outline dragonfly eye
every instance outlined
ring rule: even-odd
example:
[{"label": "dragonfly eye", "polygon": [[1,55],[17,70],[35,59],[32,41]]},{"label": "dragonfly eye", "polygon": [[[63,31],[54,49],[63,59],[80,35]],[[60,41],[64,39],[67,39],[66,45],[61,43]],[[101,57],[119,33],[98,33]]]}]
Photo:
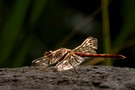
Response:
[{"label": "dragonfly eye", "polygon": [[45,52],[44,56],[47,56],[51,54],[53,52],[51,51],[47,51],[49,52]]}]

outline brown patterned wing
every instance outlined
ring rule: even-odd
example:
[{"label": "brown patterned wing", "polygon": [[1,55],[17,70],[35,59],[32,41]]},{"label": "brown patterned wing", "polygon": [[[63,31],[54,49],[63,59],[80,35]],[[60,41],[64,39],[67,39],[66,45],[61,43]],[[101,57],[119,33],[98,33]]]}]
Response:
[{"label": "brown patterned wing", "polygon": [[55,65],[57,63],[65,56],[69,49],[64,48],[60,48],[60,49],[53,51],[45,52],[44,56],[40,58],[36,59],[32,61],[32,65],[41,66],[46,67]]},{"label": "brown patterned wing", "polygon": [[97,49],[97,39],[91,36],[89,37],[79,46],[74,49],[73,50],[73,51],[78,52],[88,53],[95,54],[96,53],[95,49]]},{"label": "brown patterned wing", "polygon": [[59,71],[63,71],[71,69],[79,65],[83,62],[84,62],[85,59],[84,58],[74,54],[71,55],[70,53],[68,54],[66,55],[68,56],[64,56],[67,58],[65,58],[60,62],[56,65],[57,70]]},{"label": "brown patterned wing", "polygon": [[43,57],[33,60],[32,63],[33,66],[44,66],[44,68],[48,67],[50,65],[49,61],[50,63],[50,59],[46,57],[43,56]]}]

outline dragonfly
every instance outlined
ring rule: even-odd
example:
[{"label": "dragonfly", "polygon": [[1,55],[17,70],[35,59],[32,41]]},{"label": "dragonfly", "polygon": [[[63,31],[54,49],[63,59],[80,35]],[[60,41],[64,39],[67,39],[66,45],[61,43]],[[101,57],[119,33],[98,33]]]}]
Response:
[{"label": "dragonfly", "polygon": [[79,65],[85,61],[85,57],[100,57],[115,58],[122,59],[126,58],[125,56],[118,54],[96,54],[96,50],[98,46],[98,40],[95,38],[91,36],[86,39],[85,39],[83,43],[77,47],[73,49],[63,48],[58,49],[54,51],[50,51],[46,52],[45,53],[43,56],[32,61],[32,65],[41,66],[44,68],[47,68],[51,66],[56,68],[54,69],[57,69],[57,71],[63,71],[72,69],[76,69],[74,68]]}]

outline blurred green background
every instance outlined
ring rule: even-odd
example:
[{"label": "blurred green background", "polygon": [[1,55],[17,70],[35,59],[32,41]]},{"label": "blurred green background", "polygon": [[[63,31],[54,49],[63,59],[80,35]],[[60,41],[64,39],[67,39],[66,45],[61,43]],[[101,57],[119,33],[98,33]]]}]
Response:
[{"label": "blurred green background", "polygon": [[49,50],[53,50],[57,49],[61,47],[71,48],[71,49],[81,44],[83,40],[90,36],[96,37],[98,40],[98,48],[97,53],[117,53],[125,55],[127,58],[123,60],[111,60],[109,59],[105,60],[102,58],[96,58],[89,60],[85,63],[86,65],[97,64],[101,64],[118,66],[125,67],[135,67],[135,0],[0,0],[0,67],[18,67],[31,65],[31,61],[42,56],[43,56],[44,52]]}]

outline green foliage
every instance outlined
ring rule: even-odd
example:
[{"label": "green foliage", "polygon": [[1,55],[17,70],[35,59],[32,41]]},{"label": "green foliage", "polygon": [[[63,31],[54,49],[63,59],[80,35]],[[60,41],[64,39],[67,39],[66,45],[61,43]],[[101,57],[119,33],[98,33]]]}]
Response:
[{"label": "green foliage", "polygon": [[[110,53],[111,49],[111,44],[110,33],[109,20],[108,6],[109,6],[108,0],[102,0],[102,19],[103,29],[102,27],[103,31],[103,43],[104,49],[104,53]],[[112,60],[108,59],[106,59],[104,63],[106,65],[112,65]]]},{"label": "green foliage", "polygon": [[[62,0],[56,0],[58,1],[52,0],[15,0],[11,1],[5,0],[0,0],[0,38],[0,67],[17,67],[25,65],[30,65],[31,61],[36,58],[41,56],[44,54],[45,50],[56,49],[60,48],[61,47],[73,48],[78,45],[86,38],[90,35],[96,37],[98,36],[103,38],[104,39],[98,38],[99,41],[103,42],[103,48],[101,44],[100,44],[102,48],[103,49],[99,52],[110,53],[118,53],[122,47],[125,42],[130,41],[128,38],[130,38],[133,43],[134,36],[135,30],[134,32],[135,27],[134,22],[135,24],[135,1],[133,0],[128,1],[126,0],[122,0],[121,3],[121,9],[123,21],[119,32],[116,32],[117,34],[115,39],[112,43],[111,38],[110,31],[113,29],[109,27],[110,18],[109,15],[109,5],[108,0],[102,0],[101,5],[101,10],[100,9],[100,5],[92,14],[88,15],[87,15],[74,9],[70,8],[64,4]],[[101,12],[102,12],[102,22],[95,20],[95,16],[99,14]],[[111,60],[105,60],[107,61],[103,63],[109,65],[113,65],[113,61]],[[93,26],[93,22],[97,22],[102,24],[103,27],[101,32],[99,29],[101,24],[94,23],[94,25]],[[103,32],[103,35],[99,34]],[[103,61],[102,59],[98,62]],[[95,25],[95,28],[91,28],[94,27]],[[134,44],[131,45],[134,46]],[[116,14],[118,13],[113,13]]]},{"label": "green foliage", "polygon": [[[1,48],[0,46],[1,50],[0,57],[1,57],[0,64],[1,64],[0,66],[8,66],[8,63],[12,62],[10,66],[22,66],[24,62],[29,49],[31,44],[33,35],[29,36],[30,37],[25,38],[25,42],[24,42],[22,47],[19,47],[19,52],[16,53],[16,56],[13,61],[8,61],[13,59],[11,58],[10,58],[12,54],[12,52],[14,51],[13,49],[17,46],[14,44],[18,43],[16,42],[21,34],[24,30],[22,29],[24,29],[23,24],[27,14],[29,6],[30,6],[30,0],[17,0],[13,6],[13,8],[11,8],[9,16],[7,16],[8,20],[3,24],[5,24],[3,28],[3,31],[1,37],[2,37],[1,40]],[[32,29],[36,21],[39,17],[42,11],[43,7],[44,5],[45,7],[45,4],[46,0],[35,0],[35,2],[33,2],[33,8],[29,22],[29,25],[28,30],[31,31],[32,31]],[[20,42],[19,42],[20,44],[22,43]]]},{"label": "green foliage", "polygon": [[115,42],[113,43],[113,47],[116,48],[119,46],[122,46],[123,44],[129,36],[133,33],[134,35],[135,24],[134,26],[135,20],[135,16],[134,18],[135,14],[135,4],[134,6],[135,2],[134,0],[129,0],[131,1],[124,0],[123,2],[123,6],[124,10],[122,14],[123,14],[123,20],[124,18],[123,23],[123,24],[120,32],[116,32],[119,33],[117,37],[116,38]]},{"label": "green foliage", "polygon": [[5,24],[4,28],[3,29],[2,42],[1,40],[2,44],[1,42],[2,45],[1,50],[1,59],[0,63],[3,65],[6,61],[10,55],[15,45],[14,44],[19,34],[19,33],[21,30],[22,25],[27,11],[29,4],[30,0],[17,0],[13,9],[11,9],[11,12],[8,18],[9,18]]}]

